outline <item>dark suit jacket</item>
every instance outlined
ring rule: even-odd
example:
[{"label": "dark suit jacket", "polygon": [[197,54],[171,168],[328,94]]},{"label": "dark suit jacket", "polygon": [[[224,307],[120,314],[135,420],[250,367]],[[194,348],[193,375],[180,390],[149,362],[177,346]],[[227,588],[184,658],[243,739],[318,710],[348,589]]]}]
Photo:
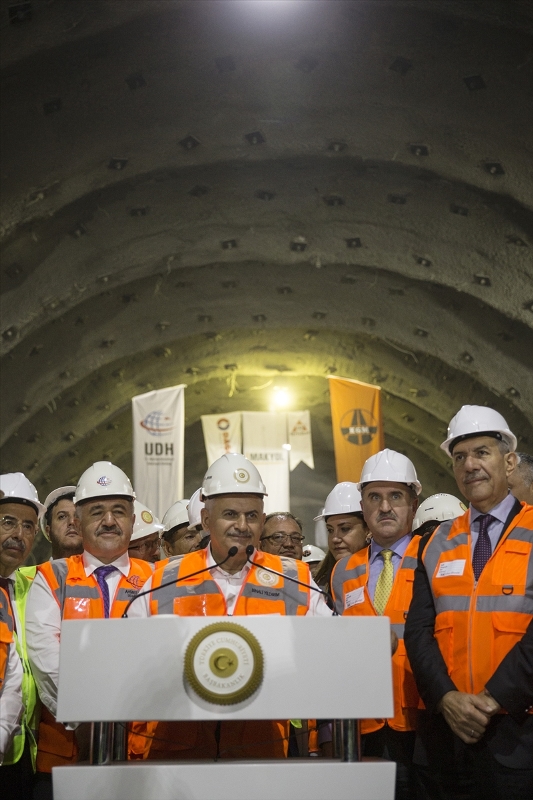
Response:
[{"label": "dark suit jacket", "polygon": [[[460,740],[453,735],[436,708],[444,694],[457,689],[448,674],[447,667],[434,635],[435,609],[429,580],[421,556],[431,534],[421,539],[418,564],[415,574],[413,597],[405,626],[405,645],[419,691],[428,712],[423,716],[421,733],[426,740],[425,745],[431,749],[437,748],[449,750],[451,746],[456,751],[463,746]],[[488,691],[508,713],[494,716],[483,738],[493,756],[505,766],[522,769],[533,768],[533,715],[525,713],[533,704],[533,620],[529,625],[521,641],[516,644],[502,661],[486,685]],[[502,530],[502,535],[521,509],[522,504],[517,500]]]}]

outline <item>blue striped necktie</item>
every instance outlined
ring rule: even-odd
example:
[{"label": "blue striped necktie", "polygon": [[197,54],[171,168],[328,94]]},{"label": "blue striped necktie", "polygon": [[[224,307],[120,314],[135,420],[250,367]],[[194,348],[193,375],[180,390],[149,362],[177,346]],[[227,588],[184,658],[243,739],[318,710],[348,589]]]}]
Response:
[{"label": "blue striped necktie", "polygon": [[117,568],[111,565],[98,567],[94,572],[95,576],[101,591],[104,607],[104,617],[109,619],[109,610],[110,602],[109,591],[106,579],[107,576]]}]

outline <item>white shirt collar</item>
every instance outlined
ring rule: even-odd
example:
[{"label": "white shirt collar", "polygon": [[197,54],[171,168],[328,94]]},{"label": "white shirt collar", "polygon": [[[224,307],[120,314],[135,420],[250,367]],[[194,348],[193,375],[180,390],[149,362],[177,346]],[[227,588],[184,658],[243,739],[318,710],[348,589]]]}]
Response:
[{"label": "white shirt collar", "polygon": [[[83,553],[83,565],[87,577],[93,573],[99,566],[104,566],[102,562],[89,552],[84,550]],[[127,550],[125,553],[118,557],[115,561],[111,562],[110,566],[112,565],[126,577],[128,577],[130,569],[130,560]]]},{"label": "white shirt collar", "polygon": [[[212,574],[221,574],[227,579],[235,579],[236,581],[241,580],[247,575],[251,568],[251,564],[247,561],[243,567],[239,572],[232,574],[228,573],[223,567],[218,567],[212,571]],[[210,543],[207,548],[207,567],[213,567],[217,564],[212,554]],[[254,561],[256,553],[256,549],[250,558]]]}]

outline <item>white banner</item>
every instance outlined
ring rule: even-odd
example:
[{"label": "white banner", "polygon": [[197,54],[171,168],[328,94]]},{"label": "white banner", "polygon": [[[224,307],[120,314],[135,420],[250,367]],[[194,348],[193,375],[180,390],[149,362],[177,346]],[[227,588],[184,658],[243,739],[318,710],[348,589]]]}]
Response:
[{"label": "white banner", "polygon": [[134,487],[138,499],[143,503],[160,519],[172,504],[183,497],[184,469],[184,390],[186,386],[180,385],[139,395],[132,398],[133,429],[133,455]]},{"label": "white banner", "polygon": [[302,460],[309,468],[314,469],[314,462],[312,446],[310,412],[308,411],[291,412],[287,412],[288,442],[291,446],[290,453],[290,471],[294,470]]},{"label": "white banner", "polygon": [[257,467],[266,486],[269,497],[265,497],[265,513],[290,510],[289,465],[288,450],[282,446],[287,444],[287,419],[285,413],[267,412],[242,412],[244,455]]},{"label": "white banner", "polygon": [[231,412],[229,413],[214,415],[205,415],[201,416],[208,467],[216,460],[226,453],[242,453],[241,412]]}]

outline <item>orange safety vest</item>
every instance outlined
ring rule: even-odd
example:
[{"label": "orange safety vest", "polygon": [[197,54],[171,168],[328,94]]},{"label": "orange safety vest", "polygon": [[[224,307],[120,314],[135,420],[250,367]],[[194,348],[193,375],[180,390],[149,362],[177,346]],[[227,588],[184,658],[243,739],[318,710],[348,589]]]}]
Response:
[{"label": "orange safety vest", "polygon": [[[218,750],[221,758],[284,758],[288,751],[288,721],[255,721],[227,721],[219,725],[211,722],[160,722],[155,730],[149,760],[213,758],[217,756],[215,736],[219,739]],[[173,580],[177,582],[150,595],[152,615],[172,613],[182,616],[226,616],[227,612],[225,599],[217,584],[207,572],[183,581],[177,579],[207,567],[207,551],[204,549],[170,559],[163,570],[157,569],[153,577],[152,588]],[[306,615],[310,601],[310,590],[297,585],[252,566],[242,586],[233,614],[238,616],[263,614]],[[309,569],[303,562],[256,551],[254,560],[263,565],[308,584],[311,580]]]},{"label": "orange safety vest", "polygon": [[[203,549],[171,559],[163,570],[158,570],[153,574],[152,589],[175,579],[175,585],[168,586],[150,595],[151,614],[174,614],[182,616],[226,616],[227,612],[225,599],[217,584],[207,572],[182,581],[184,576],[194,573],[207,567],[207,550]],[[252,565],[243,584],[233,612],[233,616],[275,614],[301,616],[307,613],[310,601],[310,590],[260,569]],[[301,561],[256,551],[253,561],[307,584],[311,582],[309,567]]]},{"label": "orange safety vest", "polygon": [[500,538],[476,583],[473,572],[470,530],[470,510],[455,520],[442,523],[429,540],[422,557],[431,588],[436,612],[434,633],[451,679],[459,691],[476,694],[483,690],[503,659],[522,638],[533,616],[533,506],[523,504],[520,512],[516,515]]},{"label": "orange safety vest", "polygon": [[[405,621],[412,597],[414,579],[420,536],[414,536],[409,543],[396,573],[391,593],[384,611],[384,616],[390,617],[391,629],[398,636],[398,647],[392,658],[394,717],[388,720],[378,719],[361,721],[361,733],[370,733],[380,729],[387,723],[393,729],[399,731],[414,731],[416,723],[416,710],[420,704],[420,700],[411,668],[407,657],[404,640],[404,631]],[[332,594],[338,613],[342,615],[367,616],[378,616],[368,592],[370,547],[338,561],[332,573]]]},{"label": "orange safety vest", "polygon": [[0,587],[0,697],[3,691],[9,656],[9,650],[14,641],[13,633],[14,627],[14,622],[11,610],[9,598],[4,589]]},{"label": "orange safety vest", "polygon": [[[93,574],[86,577],[82,554],[65,559],[56,559],[39,565],[38,570],[46,580],[60,608],[62,619],[96,619],[104,617],[103,599],[96,579]],[[78,762],[78,751],[74,731],[67,730],[64,725],[56,721],[52,714],[43,705],[39,733],[37,759],[37,772],[51,772],[52,767],[66,765]],[[128,577],[121,576],[116,592],[110,607],[110,618],[120,618],[130,600],[138,594],[146,581],[153,574],[149,562],[137,559],[130,559],[130,568]],[[142,735],[147,723],[132,722],[128,738],[128,757],[132,759],[145,758],[151,742]]]}]

